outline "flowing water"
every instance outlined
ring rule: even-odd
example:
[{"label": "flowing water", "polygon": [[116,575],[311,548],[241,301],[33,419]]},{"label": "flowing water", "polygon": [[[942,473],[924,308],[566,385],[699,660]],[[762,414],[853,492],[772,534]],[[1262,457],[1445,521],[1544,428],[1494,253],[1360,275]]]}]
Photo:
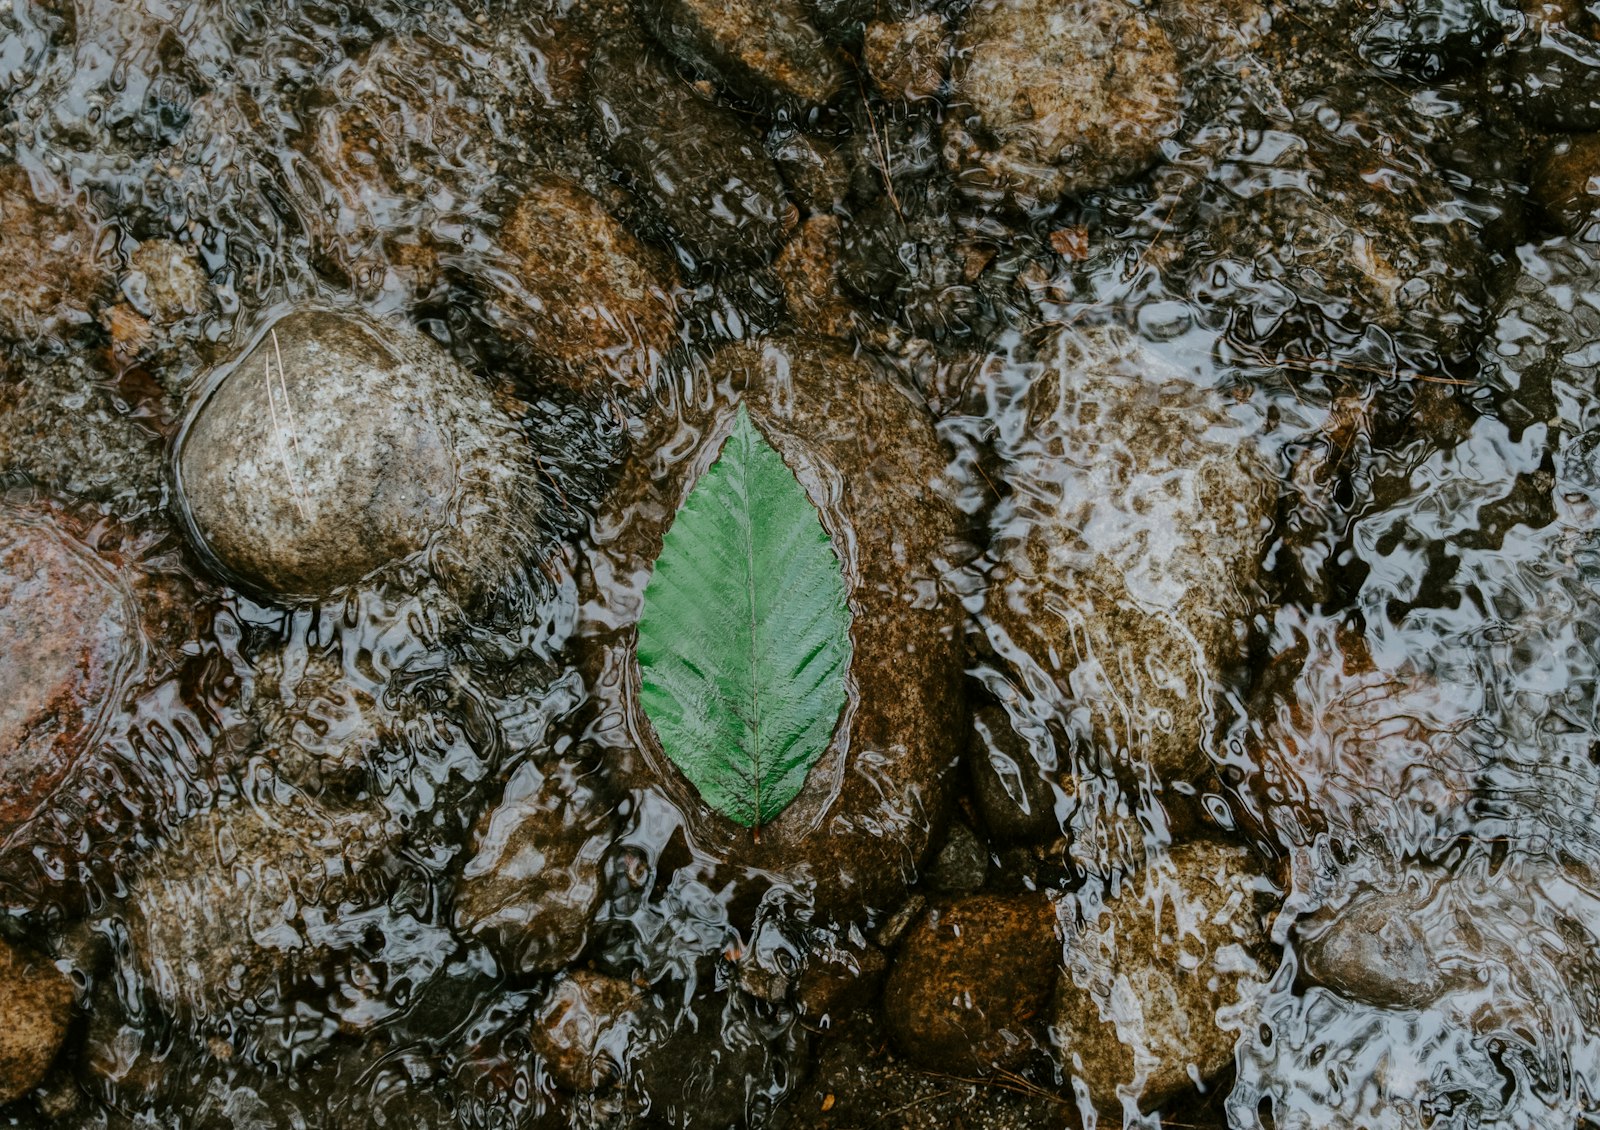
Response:
[{"label": "flowing water", "polygon": [[[63,1127],[1576,1127],[1600,1123],[1600,169],[1600,13],[1576,3],[1503,8],[1492,0],[811,1],[728,7],[748,59],[703,50],[706,6],[641,1],[0,0],[0,640],[0,906],[8,957],[66,975],[51,1007],[0,984],[3,1028],[58,1017],[40,1065],[0,1040],[0,1120]],[[754,833],[711,812],[643,720],[633,631],[663,533],[744,402],[796,475],[839,554],[855,625],[841,721],[791,810]],[[346,385],[338,347],[399,380]],[[230,432],[206,420],[240,386]],[[1040,119],[1069,140],[1041,156]]]}]

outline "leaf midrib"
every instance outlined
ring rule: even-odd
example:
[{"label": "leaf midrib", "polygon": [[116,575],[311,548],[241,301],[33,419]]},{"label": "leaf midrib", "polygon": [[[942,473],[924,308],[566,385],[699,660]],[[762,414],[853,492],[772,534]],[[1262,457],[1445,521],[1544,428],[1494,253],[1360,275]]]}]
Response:
[{"label": "leaf midrib", "polygon": [[747,636],[749,668],[750,719],[755,827],[761,827],[763,813],[761,801],[764,750],[760,714],[760,674],[758,636],[760,622],[755,581],[756,560],[754,530],[755,520],[750,494],[751,445],[747,431],[739,427],[739,421],[736,415],[734,428],[742,447],[739,480],[740,497],[744,509],[742,531],[746,562],[746,585],[749,632]]}]

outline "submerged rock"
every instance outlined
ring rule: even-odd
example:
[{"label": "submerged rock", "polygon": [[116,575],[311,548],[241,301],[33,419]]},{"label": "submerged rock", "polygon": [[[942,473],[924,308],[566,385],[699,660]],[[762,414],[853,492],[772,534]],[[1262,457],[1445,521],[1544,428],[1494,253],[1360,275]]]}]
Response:
[{"label": "submerged rock", "polygon": [[333,813],[303,802],[291,806],[223,805],[187,820],[141,861],[130,885],[125,914],[133,960],[153,996],[168,1012],[194,1022],[221,1022],[240,1005],[271,1012],[303,986],[328,974],[335,960],[381,937],[388,895],[383,844],[371,812]]},{"label": "submerged rock", "polygon": [[590,925],[604,893],[601,868],[616,836],[616,817],[601,780],[591,768],[572,760],[541,762],[527,760],[514,771],[501,798],[481,819],[455,894],[454,923],[459,932],[485,941],[510,971],[523,974],[551,972],[573,961],[586,945]]},{"label": "submerged rock", "polygon": [[1600,134],[1577,134],[1556,139],[1537,160],[1530,172],[1529,193],[1568,236],[1580,237],[1600,219]]},{"label": "submerged rock", "polygon": [[1428,944],[1423,915],[1417,913],[1417,898],[1411,893],[1380,893],[1359,899],[1339,912],[1332,922],[1306,940],[1301,952],[1305,972],[1313,979],[1348,997],[1382,1006],[1406,1008],[1427,1005],[1442,995],[1450,982],[1445,970],[1438,965],[1436,949]]},{"label": "submerged rock", "polygon": [[495,274],[488,309],[503,331],[511,331],[555,377],[581,388],[590,384],[636,390],[647,387],[663,356],[676,341],[672,265],[658,252],[644,245],[607,213],[601,203],[575,183],[553,175],[533,177],[510,212],[500,237],[511,270]]},{"label": "submerged rock", "polygon": [[72,981],[53,964],[0,941],[0,1105],[13,1102],[41,1084],[64,1041],[71,1016],[75,994]]},{"label": "submerged rock", "polygon": [[533,1013],[530,1040],[533,1051],[542,1057],[556,1085],[571,1092],[594,1092],[626,1080],[637,1055],[656,1034],[661,1021],[658,1007],[639,987],[625,980],[578,968],[559,979]]},{"label": "submerged rock", "polygon": [[539,503],[528,440],[489,388],[455,364],[438,346],[415,330],[346,314],[301,310],[279,319],[197,404],[176,455],[183,510],[201,547],[230,572],[275,598],[322,597],[417,552],[460,596],[471,596],[531,562],[537,551]]},{"label": "submerged rock", "polygon": [[7,658],[0,666],[0,833],[7,837],[37,813],[86,754],[93,751],[128,679],[143,663],[138,611],[126,584],[107,563],[41,513],[0,505],[0,653]]},{"label": "submerged rock", "polygon": [[129,256],[129,267],[120,288],[137,311],[156,325],[168,325],[211,311],[214,297],[205,271],[189,249],[171,240],[157,239],[141,243]]},{"label": "submerged rock", "polygon": [[1144,12],[1123,0],[983,0],[968,13],[956,43],[949,114],[944,131],[944,157],[962,192],[990,202],[1005,201],[1026,212],[1047,211],[1063,196],[1130,180],[1155,162],[1161,142],[1178,130],[1182,91],[1176,56],[1164,30]]},{"label": "submerged rock", "polygon": [[812,335],[850,340],[863,323],[863,317],[850,303],[841,290],[838,277],[841,247],[841,221],[833,215],[814,215],[805,221],[777,259],[774,269],[781,283],[789,316],[801,331]]},{"label": "submerged rock", "polygon": [[641,44],[620,37],[598,44],[589,69],[591,103],[601,144],[610,161],[627,177],[631,186],[653,205],[664,223],[697,260],[743,264],[770,259],[780,246],[794,218],[777,170],[754,134],[730,112],[699,96],[689,85],[665,70]]},{"label": "submerged rock", "polygon": [[[1249,126],[1218,126],[1198,134],[1184,170],[1175,169],[1165,193],[1197,208],[1185,244],[1190,306],[1276,379],[1305,373],[1304,357],[1347,358],[1351,381],[1365,386],[1384,364],[1409,366],[1429,375],[1470,356],[1484,327],[1496,252],[1508,247],[1519,227],[1518,144],[1495,122],[1460,115],[1455,132],[1388,91],[1376,96],[1356,84],[1309,92],[1293,119],[1267,131]],[[1388,175],[1374,175],[1369,166],[1378,151]],[[1188,181],[1198,167],[1207,170],[1204,184]]]},{"label": "submerged rock", "polygon": [[62,494],[112,503],[123,513],[130,515],[161,505],[164,488],[165,453],[163,439],[150,420],[141,418],[125,403],[110,375],[96,368],[89,353],[77,353],[41,367],[24,367],[15,380],[0,381],[0,471],[16,471]]},{"label": "submerged rock", "polygon": [[29,173],[17,165],[0,165],[0,340],[30,345],[44,342],[90,325],[97,302],[109,296],[112,280],[110,265],[98,254],[96,229],[77,210],[61,207],[37,195]]},{"label": "submerged rock", "polygon": [[828,102],[843,87],[846,71],[834,50],[812,23],[807,4],[799,0],[636,0],[641,16],[656,38],[676,57],[743,97],[760,103],[774,99],[808,108]]},{"label": "submerged rock", "polygon": [[[635,795],[637,811],[671,812],[698,863],[736,886],[740,903],[752,905],[775,883],[811,900],[818,923],[854,920],[897,903],[926,857],[944,813],[962,738],[960,610],[953,594],[940,591],[952,557],[964,553],[954,513],[938,489],[946,459],[926,409],[913,394],[834,343],[796,337],[738,344],[722,348],[692,379],[676,411],[662,411],[629,461],[592,527],[594,543],[584,574],[586,665],[599,702],[589,735],[601,748],[614,781]],[[637,701],[636,629],[643,595],[667,531],[692,487],[723,447],[740,405],[798,478],[845,558],[844,585],[852,613],[847,703],[830,741],[795,800],[755,834],[712,809],[666,755]]]},{"label": "submerged rock", "polygon": [[1528,4],[1521,31],[1509,44],[1511,83],[1517,109],[1535,123],[1552,129],[1587,131],[1600,129],[1600,19],[1585,5],[1574,0],[1559,0],[1553,3]]},{"label": "submerged rock", "polygon": [[936,12],[927,12],[899,21],[872,21],[864,31],[863,61],[879,90],[887,97],[913,101],[935,96],[943,85],[947,61],[951,50],[951,37],[943,16]]},{"label": "submerged rock", "polygon": [[901,1052],[924,1069],[960,1076],[1019,1068],[1045,1042],[1043,1019],[1061,957],[1054,906],[1041,895],[1014,896],[974,895],[932,906],[905,937],[890,969],[883,1002],[886,1025]]},{"label": "submerged rock", "polygon": [[1261,964],[1267,951],[1261,888],[1251,854],[1243,848],[1202,840],[1175,846],[1166,858],[1133,877],[1101,907],[1086,907],[1086,920],[1067,930],[1067,966],[1057,982],[1052,1032],[1067,1072],[1102,1112],[1148,1111],[1217,1076],[1232,1060],[1236,1033],[1219,1025],[1220,1014],[1268,972]]},{"label": "submerged rock", "polygon": [[1001,379],[1023,382],[1011,389],[996,387],[992,415],[1010,418],[998,444],[1011,494],[995,512],[992,570],[984,610],[990,644],[1034,700],[1034,713],[1097,764],[1152,773],[1161,781],[1190,778],[1206,768],[1229,676],[1245,659],[1251,618],[1261,606],[1260,558],[1275,509],[1276,478],[1221,413],[1219,402],[1117,331],[1057,334],[1043,341],[1035,363],[1002,367]]}]

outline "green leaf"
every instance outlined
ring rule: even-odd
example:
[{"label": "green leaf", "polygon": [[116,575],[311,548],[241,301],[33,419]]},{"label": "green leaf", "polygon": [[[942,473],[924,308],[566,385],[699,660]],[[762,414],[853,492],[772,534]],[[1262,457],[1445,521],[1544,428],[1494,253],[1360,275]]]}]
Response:
[{"label": "green leaf", "polygon": [[827,748],[846,700],[845,673],[851,655],[849,610],[841,561],[804,489],[741,405],[722,453],[691,490],[669,530],[644,595],[637,645],[643,711],[655,728],[665,752],[716,811],[749,828],[771,823],[800,792],[810,769]]}]

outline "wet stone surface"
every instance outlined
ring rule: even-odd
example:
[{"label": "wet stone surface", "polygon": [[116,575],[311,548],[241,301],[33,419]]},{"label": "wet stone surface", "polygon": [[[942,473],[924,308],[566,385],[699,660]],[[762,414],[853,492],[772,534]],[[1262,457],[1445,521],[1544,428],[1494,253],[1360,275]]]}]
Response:
[{"label": "wet stone surface", "polygon": [[[78,1130],[741,1130],[1100,1126],[1144,1130],[1569,1130],[1600,1118],[1600,634],[1600,259],[1595,250],[1600,21],[1581,4],[1475,0],[778,0],[152,2],[0,0],[0,1125]],[[816,513],[849,610],[844,684],[790,803],[748,827],[720,814],[728,750],[662,749],[639,660],[643,595],[656,574],[726,578],[751,535],[657,565],[742,410],[773,448],[802,529]],[[697,687],[742,684],[744,655],[705,659]],[[741,593],[704,590],[679,646]]]},{"label": "wet stone surface", "polygon": [[[939,442],[913,394],[832,343],[794,337],[723,348],[698,373],[683,416],[661,419],[668,433],[638,446],[594,526],[596,543],[587,580],[592,680],[603,705],[589,736],[603,747],[614,779],[634,795],[641,815],[670,798],[698,867],[748,888],[752,900],[773,874],[806,893],[819,920],[854,921],[890,905],[924,861],[948,802],[963,718],[955,693],[963,656],[951,610],[934,599],[939,571],[963,551],[955,516],[932,491],[944,462]],[[697,800],[682,773],[667,760],[635,700],[638,675],[633,636],[643,586],[680,500],[717,455],[740,402],[797,474],[838,539],[850,546],[845,575],[852,612],[849,712],[797,800],[755,836]],[[813,431],[808,421],[834,420],[828,430]]]},{"label": "wet stone surface", "polygon": [[495,403],[491,390],[455,366],[437,346],[417,334],[338,314],[300,311],[276,322],[201,402],[185,433],[179,458],[184,510],[204,548],[239,576],[273,594],[313,597],[357,581],[401,558],[426,550],[438,554],[437,566],[465,592],[516,568],[533,550],[517,536],[522,510],[538,505],[527,474],[528,447],[514,420]]},{"label": "wet stone surface", "polygon": [[974,896],[933,905],[900,942],[885,988],[884,1017],[898,1049],[914,1064],[952,1075],[982,1074],[1025,1066],[1044,1042],[1043,1017],[1060,956],[1054,907],[1042,897]]}]

